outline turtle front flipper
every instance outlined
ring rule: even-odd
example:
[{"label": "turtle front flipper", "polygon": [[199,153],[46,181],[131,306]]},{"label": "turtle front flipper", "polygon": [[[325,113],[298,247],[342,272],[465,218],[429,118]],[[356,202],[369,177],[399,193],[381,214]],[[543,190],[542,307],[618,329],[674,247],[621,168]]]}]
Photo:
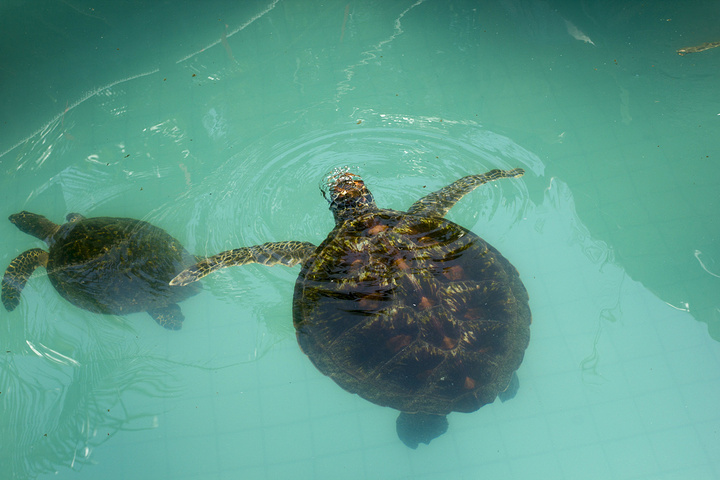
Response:
[{"label": "turtle front flipper", "polygon": [[281,265],[291,267],[303,262],[310,257],[317,247],[312,242],[286,241],[284,242],[270,242],[260,245],[229,250],[205,259],[182,271],[170,281],[170,285],[177,286],[183,286],[198,280],[222,268],[256,263],[268,266]]},{"label": "turtle front flipper", "polygon": [[451,208],[465,195],[481,185],[502,178],[510,178],[519,177],[524,174],[524,170],[520,168],[507,171],[496,169],[483,174],[466,176],[437,191],[431,193],[417,201],[409,208],[407,213],[415,215],[430,217],[444,217]]},{"label": "turtle front flipper", "polygon": [[166,306],[148,310],[148,314],[161,326],[170,330],[181,330],[184,319],[184,316],[178,304],[171,304]]},{"label": "turtle front flipper", "polygon": [[416,449],[420,443],[428,444],[435,438],[443,434],[447,431],[448,425],[447,417],[442,415],[419,413],[411,413],[401,412],[398,417],[396,423],[396,429],[398,436],[403,443],[411,448]]},{"label": "turtle front flipper", "polygon": [[7,311],[13,311],[20,303],[21,293],[29,278],[37,267],[46,267],[48,260],[48,253],[40,248],[35,248],[24,252],[13,260],[8,267],[4,275],[2,282],[2,302]]}]

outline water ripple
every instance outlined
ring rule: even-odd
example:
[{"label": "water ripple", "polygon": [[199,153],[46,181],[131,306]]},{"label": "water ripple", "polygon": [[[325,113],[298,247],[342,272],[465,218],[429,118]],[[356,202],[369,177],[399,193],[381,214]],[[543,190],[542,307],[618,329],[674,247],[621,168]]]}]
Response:
[{"label": "water ripple", "polygon": [[[530,175],[543,175],[544,166],[541,160],[506,137],[494,133],[473,122],[364,111],[356,111],[351,121],[335,129],[318,129],[306,132],[302,121],[289,122],[250,143],[201,178],[194,178],[192,185],[173,201],[177,208],[159,207],[149,216],[152,222],[184,224],[185,232],[175,231],[190,250],[199,255],[211,255],[228,249],[270,241],[299,240],[320,243],[332,228],[333,220],[317,186],[323,175],[334,167],[350,164],[358,167],[381,207],[404,210],[419,198],[465,175],[485,172],[494,168],[510,169],[523,166]],[[520,218],[529,196],[525,184],[526,177],[518,180],[497,182],[477,190],[473,199],[461,201],[450,214],[466,225],[479,217],[505,216],[510,220]],[[215,293],[232,299],[248,295],[248,283],[274,277],[290,285],[297,273],[283,268],[259,269],[251,268],[220,271],[213,279]],[[287,296],[289,291],[279,287],[284,293],[277,292],[280,297]]]}]

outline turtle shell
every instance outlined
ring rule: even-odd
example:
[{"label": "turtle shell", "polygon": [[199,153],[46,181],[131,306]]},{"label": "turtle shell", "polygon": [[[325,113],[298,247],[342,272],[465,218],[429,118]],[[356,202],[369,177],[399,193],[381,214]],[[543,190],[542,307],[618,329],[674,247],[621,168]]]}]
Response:
[{"label": "turtle shell", "polygon": [[494,400],[508,385],[514,372],[520,365],[529,340],[530,312],[527,293],[515,268],[492,246],[465,228],[442,218],[423,217],[386,209],[360,216],[336,227],[301,269],[294,291],[293,317],[299,344],[317,368],[345,389],[377,404],[412,413],[448,414],[452,411],[471,412]]},{"label": "turtle shell", "polygon": [[178,241],[163,230],[146,222],[128,218],[97,217],[79,219],[62,225],[49,241],[50,246],[47,269],[50,282],[62,296],[75,305],[93,312],[120,315],[159,308],[182,301],[200,290],[200,286],[194,284],[182,287],[170,286],[169,282],[174,276],[196,260]]}]

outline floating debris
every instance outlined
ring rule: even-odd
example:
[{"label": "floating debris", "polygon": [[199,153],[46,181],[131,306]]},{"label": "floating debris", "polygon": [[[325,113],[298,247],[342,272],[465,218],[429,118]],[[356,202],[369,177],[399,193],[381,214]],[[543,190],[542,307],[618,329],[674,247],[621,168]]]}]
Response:
[{"label": "floating debris", "polygon": [[574,25],[574,24],[567,20],[565,20],[566,27],[568,32],[572,37],[576,39],[592,45],[595,45],[593,41],[585,34]]},{"label": "floating debris", "polygon": [[687,47],[682,48],[677,50],[678,55],[684,56],[689,53],[695,53],[700,52],[711,49],[716,47],[720,47],[720,42],[706,42],[697,46]]}]

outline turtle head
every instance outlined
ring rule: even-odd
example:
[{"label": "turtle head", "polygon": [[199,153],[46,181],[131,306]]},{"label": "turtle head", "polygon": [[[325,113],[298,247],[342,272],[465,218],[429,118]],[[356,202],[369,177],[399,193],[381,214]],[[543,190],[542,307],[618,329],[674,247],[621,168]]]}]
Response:
[{"label": "turtle head", "polygon": [[25,211],[15,214],[9,216],[9,221],[15,225],[19,229],[23,232],[34,236],[39,239],[44,241],[49,244],[53,235],[58,231],[59,225],[52,222],[45,217],[40,215]]},{"label": "turtle head", "polygon": [[352,172],[349,166],[335,169],[326,176],[321,186],[321,190],[325,198],[330,204],[329,208],[333,213],[335,218],[336,224],[340,224],[347,220],[377,209],[374,199],[372,195],[358,173]]}]

